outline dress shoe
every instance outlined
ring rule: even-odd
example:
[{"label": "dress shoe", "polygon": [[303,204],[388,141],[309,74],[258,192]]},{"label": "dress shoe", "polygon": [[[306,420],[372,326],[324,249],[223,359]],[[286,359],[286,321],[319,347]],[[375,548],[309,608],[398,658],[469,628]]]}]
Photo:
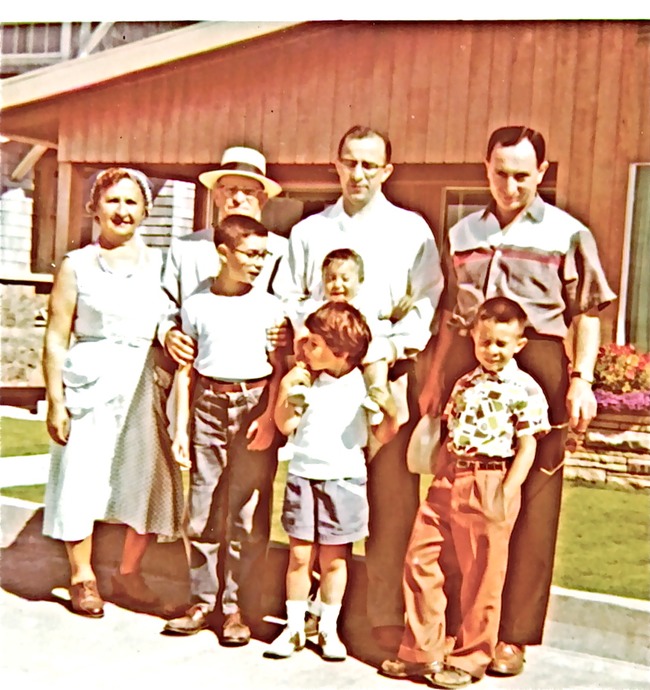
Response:
[{"label": "dress shoe", "polygon": [[70,585],[69,590],[72,610],[79,615],[95,618],[99,618],[104,616],[104,602],[99,595],[96,580],[88,580],[82,582]]},{"label": "dress shoe", "polygon": [[525,647],[522,645],[511,644],[502,642],[498,642],[495,651],[494,656],[487,670],[490,674],[502,676],[512,676],[520,674],[523,670],[524,663]]},{"label": "dress shoe", "polygon": [[305,619],[305,623],[304,630],[306,638],[315,637],[318,635],[319,623],[319,617],[311,612],[307,612]]},{"label": "dress shoe", "polygon": [[221,637],[221,643],[225,646],[242,646],[248,644],[251,638],[251,629],[243,622],[240,611],[235,613],[226,615],[223,625]]},{"label": "dress shoe", "polygon": [[112,574],[112,591],[114,596],[128,603],[147,608],[154,607],[160,604],[160,599],[153,590],[150,589],[139,572],[123,574],[119,572]]},{"label": "dress shoe", "polygon": [[372,628],[372,636],[377,645],[384,651],[396,653],[400,646],[404,630],[403,626],[394,625],[390,626],[380,626]]},{"label": "dress shoe", "polygon": [[208,627],[208,618],[210,611],[206,604],[195,604],[188,609],[183,616],[169,620],[165,626],[163,632],[176,635],[192,635]]},{"label": "dress shoe", "polygon": [[476,679],[467,671],[451,666],[447,666],[442,670],[435,673],[428,678],[435,687],[442,688],[449,690],[465,687],[473,683]]},{"label": "dress shoe", "polygon": [[386,660],[382,662],[379,673],[387,677],[398,679],[415,679],[424,677],[443,670],[443,663],[438,661],[428,662],[408,662],[397,659],[395,660]]}]

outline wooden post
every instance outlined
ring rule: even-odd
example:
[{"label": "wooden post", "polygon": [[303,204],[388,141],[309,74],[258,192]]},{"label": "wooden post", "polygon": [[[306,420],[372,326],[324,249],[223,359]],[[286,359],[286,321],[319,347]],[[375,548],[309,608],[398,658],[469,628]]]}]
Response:
[{"label": "wooden post", "polygon": [[197,181],[195,188],[193,228],[196,231],[208,227],[212,221],[213,208],[211,192]]},{"label": "wooden post", "polygon": [[55,267],[54,256],[54,244],[56,228],[57,176],[57,160],[55,151],[50,151],[43,156],[34,167],[33,221],[32,226],[32,271],[38,273],[52,273]]},{"label": "wooden post", "polygon": [[68,250],[79,248],[82,244],[82,233],[83,211],[83,178],[79,167],[69,162],[60,162],[58,166],[57,207],[56,226],[54,246],[54,262],[58,266]]}]

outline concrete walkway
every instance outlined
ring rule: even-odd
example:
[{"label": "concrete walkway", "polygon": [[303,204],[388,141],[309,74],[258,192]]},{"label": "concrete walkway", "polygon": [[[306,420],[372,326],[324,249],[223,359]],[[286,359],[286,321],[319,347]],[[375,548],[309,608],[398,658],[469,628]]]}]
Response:
[{"label": "concrete walkway", "polygon": [[[264,648],[280,629],[286,549],[272,547],[267,570],[259,575],[269,623],[247,647],[234,649],[221,647],[215,634],[207,630],[188,638],[169,637],[160,634],[166,618],[186,599],[188,587],[183,547],[179,542],[153,545],[144,561],[145,577],[169,606],[153,615],[131,611],[112,599],[109,579],[118,562],[124,530],[118,525],[99,525],[96,531],[96,569],[101,592],[107,601],[105,618],[96,621],[70,613],[66,585],[68,570],[63,545],[42,536],[42,508],[7,498],[0,502],[2,533],[0,608],[0,674],[4,687],[46,687],[51,690],[85,687],[95,690],[154,686],[156,690],[213,686],[220,690],[237,689],[313,688],[370,690],[409,687],[406,683],[384,678],[375,670],[385,656],[372,642],[364,608],[366,582],[363,561],[355,559],[341,631],[351,655],[344,663],[325,663],[312,646],[283,662],[263,658]],[[515,678],[486,678],[478,685],[486,690],[539,690],[593,688],[638,690],[650,688],[650,665],[611,658],[611,654],[632,653],[647,661],[648,612],[645,602],[632,602],[628,608],[608,600],[608,608],[578,606],[568,592],[569,607],[556,592],[547,628],[547,645],[529,648],[525,673]],[[596,653],[586,654],[578,650],[595,647]],[[562,619],[569,611],[572,620]]]},{"label": "concrete walkway", "polygon": [[[107,600],[106,615],[102,620],[87,619],[70,613],[66,586],[68,568],[62,544],[42,537],[42,508],[36,504],[0,497],[0,674],[4,687],[46,687],[50,690],[84,687],[95,690],[154,686],[155,690],[214,687],[220,690],[343,689],[371,690],[410,687],[407,683],[384,678],[375,670],[385,656],[372,642],[364,608],[366,582],[363,561],[355,558],[341,631],[351,655],[344,663],[327,663],[320,658],[315,647],[307,648],[287,661],[272,661],[262,657],[266,644],[277,633],[283,612],[283,575],[286,562],[286,549],[272,547],[266,572],[259,574],[270,622],[248,646],[236,649],[220,647],[216,634],[207,630],[188,638],[167,637],[160,633],[169,612],[187,599],[187,568],[182,543],[156,544],[146,556],[144,566],[147,579],[169,606],[153,615],[132,611],[111,600],[109,578],[118,561],[124,531],[117,525],[99,525],[96,531],[97,572],[100,589]],[[650,602],[553,588],[544,646],[528,648],[525,673],[515,678],[484,678],[478,686],[487,690],[650,689]],[[0,458],[0,487],[43,483],[48,479],[49,455]]]}]

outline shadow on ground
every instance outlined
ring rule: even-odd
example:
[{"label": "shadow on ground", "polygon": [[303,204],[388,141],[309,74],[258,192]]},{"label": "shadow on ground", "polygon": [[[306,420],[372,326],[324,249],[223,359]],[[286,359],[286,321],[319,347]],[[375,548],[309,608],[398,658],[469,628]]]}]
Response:
[{"label": "shadow on ground", "polygon": [[[0,586],[5,590],[24,599],[54,601],[69,609],[67,590],[69,571],[64,544],[42,535],[43,512],[41,507],[18,525],[7,525],[3,517],[4,547],[0,551]],[[189,585],[187,559],[182,539],[171,543],[155,543],[148,550],[143,563],[143,573],[151,587],[160,595],[164,605],[155,609],[141,612],[165,619],[172,617],[182,611],[189,596]],[[342,614],[341,635],[351,656],[374,667],[389,655],[377,648],[372,639],[365,606],[367,583],[364,560],[353,556],[350,562],[350,577]],[[95,530],[95,537],[93,566],[97,575],[100,592],[105,599],[125,608],[131,608],[112,597],[110,579],[119,564],[124,535],[124,526],[99,523]],[[270,548],[264,570],[259,578],[263,591],[263,609],[267,616],[283,619],[285,594],[284,581],[288,555],[286,546],[273,543]],[[255,629],[255,637],[267,641],[272,640],[281,628],[277,623],[266,623]]]}]

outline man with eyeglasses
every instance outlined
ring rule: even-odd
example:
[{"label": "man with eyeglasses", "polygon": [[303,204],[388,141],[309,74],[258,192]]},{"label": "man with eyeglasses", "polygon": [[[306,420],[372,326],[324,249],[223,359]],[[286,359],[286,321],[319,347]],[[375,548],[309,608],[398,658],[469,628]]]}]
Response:
[{"label": "man with eyeglasses", "polygon": [[[383,194],[382,188],[393,172],[390,141],[385,134],[366,126],[354,126],[344,134],[339,143],[335,164],[342,195],[335,204],[295,225],[289,239],[288,253],[281,263],[274,285],[275,293],[286,300],[289,307],[307,297],[323,299],[321,268],[323,259],[331,250],[350,248],[362,257],[365,269],[364,298],[374,301],[385,317],[394,321],[408,318],[408,328],[399,326],[400,337],[392,338],[393,358],[391,377],[406,385],[403,409],[406,417],[415,409],[414,358],[426,345],[431,335],[431,325],[443,285],[443,280],[435,240],[430,228],[420,215],[392,204]],[[404,627],[404,608],[402,590],[403,565],[408,539],[419,501],[419,477],[407,471],[406,450],[416,415],[412,414],[395,439],[380,449],[369,465],[368,492],[370,507],[370,535],[366,547],[366,561],[369,581],[367,609],[375,640],[383,650],[396,651]]]},{"label": "man with eyeglasses", "polygon": [[[180,317],[181,309],[191,296],[209,290],[213,277],[219,273],[220,264],[214,241],[214,228],[210,227],[172,241],[167,257],[162,282],[169,303],[168,312],[158,328],[158,338],[168,356],[158,353],[156,365],[156,413],[159,433],[162,441],[170,446],[167,403],[177,365],[184,365],[193,361],[196,354],[196,342],[182,331]],[[211,192],[216,211],[215,225],[222,223],[226,218],[237,215],[250,217],[260,222],[263,207],[269,198],[276,196],[283,190],[280,185],[266,176],[266,160],[262,153],[252,148],[237,146],[225,149],[219,168],[199,174],[199,179]],[[217,594],[211,573],[207,578],[199,563],[193,563],[190,576],[191,604],[183,616],[168,621],[164,629],[167,634],[190,635],[208,627],[210,615],[215,607]],[[265,249],[236,250],[244,263],[258,264],[263,260],[260,271],[253,284],[253,290],[270,290],[270,284],[280,257],[286,249],[287,240],[269,231]],[[268,463],[268,490],[259,494],[260,507],[254,514],[265,517],[254,520],[251,527],[254,543],[267,545],[268,541],[271,492],[275,463]],[[222,643],[228,645],[246,644],[250,638],[250,630],[238,615],[226,615],[221,632]],[[197,525],[206,522],[202,517],[211,512],[209,501],[201,507],[198,495],[192,502],[193,517]],[[210,535],[193,534],[191,524],[188,529],[188,537],[205,542],[205,549],[209,550]],[[206,484],[215,478],[204,476]]]}]

